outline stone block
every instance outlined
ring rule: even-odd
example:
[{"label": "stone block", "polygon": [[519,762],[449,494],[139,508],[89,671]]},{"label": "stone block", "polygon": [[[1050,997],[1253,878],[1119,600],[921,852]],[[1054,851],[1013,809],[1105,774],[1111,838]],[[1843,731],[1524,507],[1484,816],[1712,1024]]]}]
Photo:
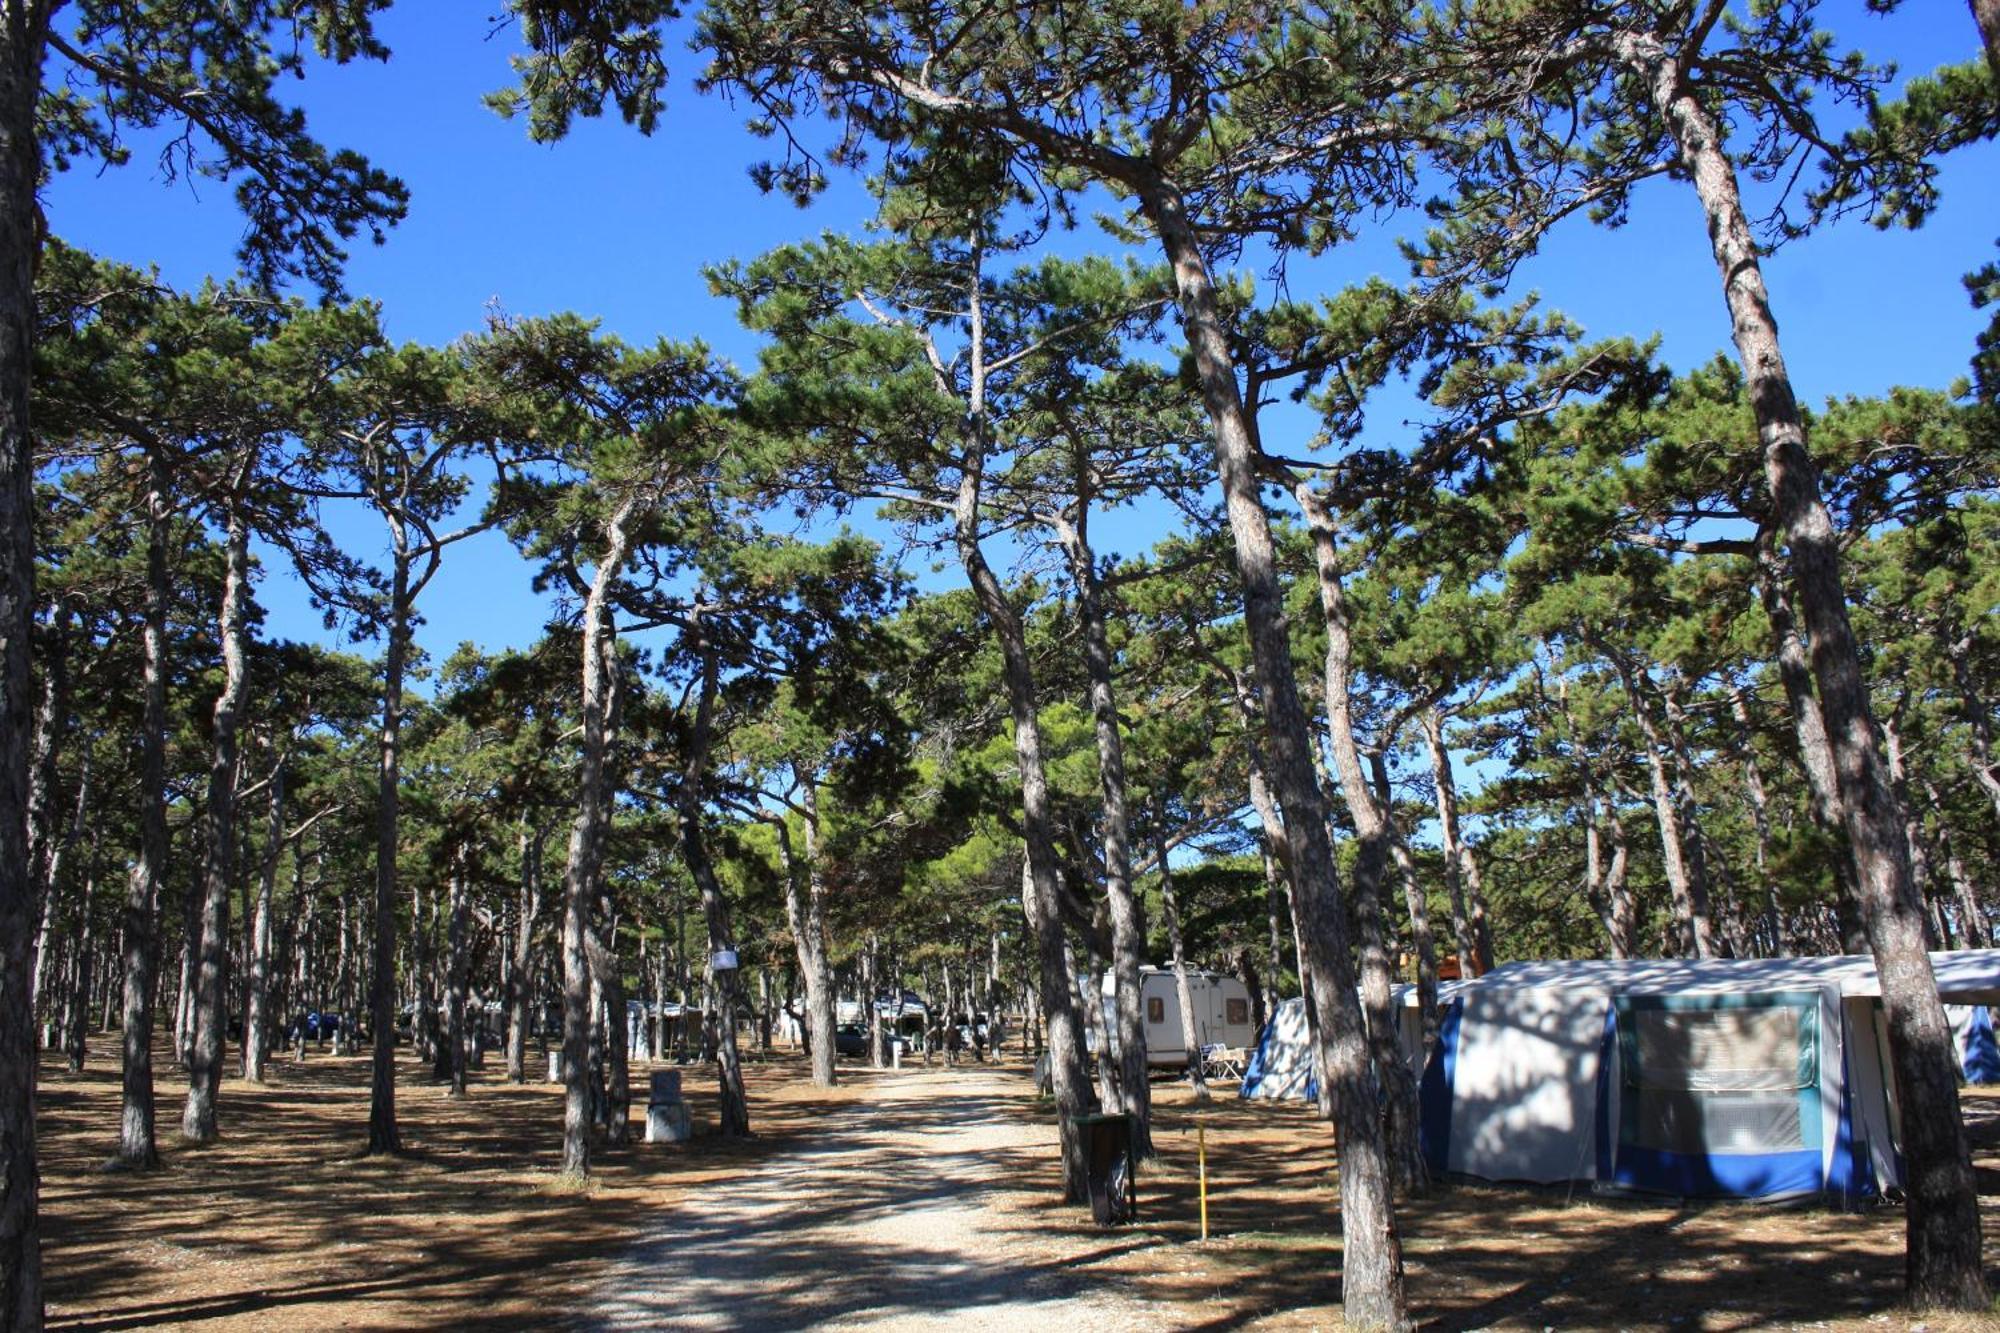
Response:
[{"label": "stone block", "polygon": [[688,1107],[683,1101],[650,1103],[648,1107],[645,1140],[650,1143],[682,1143],[691,1138],[692,1128]]}]

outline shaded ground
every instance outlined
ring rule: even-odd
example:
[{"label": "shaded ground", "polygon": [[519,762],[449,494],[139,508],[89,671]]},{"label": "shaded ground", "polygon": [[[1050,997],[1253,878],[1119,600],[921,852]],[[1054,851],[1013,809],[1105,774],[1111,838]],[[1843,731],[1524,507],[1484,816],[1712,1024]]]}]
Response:
[{"label": "shaded ground", "polygon": [[[755,1141],[608,1151],[588,1192],[553,1188],[561,1114],[558,1088],[506,1086],[491,1069],[455,1102],[406,1062],[398,1099],[410,1156],[393,1162],[355,1159],[366,1121],[366,1062],[316,1057],[299,1066],[281,1060],[271,1087],[223,1086],[224,1142],[199,1150],[174,1144],[181,1089],[161,1062],[162,1170],[140,1175],[98,1171],[115,1138],[116,1069],[69,1076],[52,1060],[42,1070],[50,1326],[74,1331],[180,1326],[239,1328],[785,1327],[817,1322],[870,1327],[1295,1329],[1339,1326],[1333,1143],[1304,1108],[1219,1099],[1196,1109],[1179,1086],[1155,1084],[1158,1160],[1142,1168],[1139,1224],[1105,1231],[1057,1200],[1052,1121],[1017,1070],[848,1071],[844,1088],[812,1090],[796,1060],[749,1066]],[[1894,1208],[1860,1216],[1744,1205],[1676,1207],[1462,1185],[1403,1209],[1412,1307],[1428,1328],[1903,1329],[1916,1323],[1897,1310],[1903,1215]],[[2000,1260],[2000,1097],[1969,1093],[1991,1259]],[[1208,1146],[1211,1240],[1197,1241],[1196,1121]],[[714,1122],[709,1076],[689,1072],[696,1122]],[[1926,1320],[1931,1333],[1997,1326],[1963,1317]]]},{"label": "shaded ground", "polygon": [[1175,1327],[1172,1308],[1148,1310],[1081,1266],[1118,1253],[1124,1235],[1098,1232],[1051,1251],[1032,1226],[1008,1225],[1008,1192],[1045,1174],[1049,1142],[1043,1124],[1023,1116],[1020,1073],[962,1067],[884,1077],[868,1083],[865,1100],[849,1104],[820,1122],[811,1138],[715,1195],[692,1196],[665,1210],[644,1241],[618,1263],[601,1289],[600,1316],[607,1326],[751,1330],[862,1322],[873,1328],[921,1327],[948,1320],[956,1327],[1007,1329],[1126,1329]]}]

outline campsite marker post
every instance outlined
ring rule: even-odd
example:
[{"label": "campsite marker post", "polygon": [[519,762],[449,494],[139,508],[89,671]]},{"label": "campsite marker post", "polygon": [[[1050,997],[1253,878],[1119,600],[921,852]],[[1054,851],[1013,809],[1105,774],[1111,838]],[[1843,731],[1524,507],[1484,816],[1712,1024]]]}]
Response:
[{"label": "campsite marker post", "polygon": [[1205,1154],[1205,1124],[1198,1119],[1197,1125],[1198,1176],[1199,1213],[1200,1217],[1200,1238],[1205,1242],[1209,1236],[1206,1163]]}]

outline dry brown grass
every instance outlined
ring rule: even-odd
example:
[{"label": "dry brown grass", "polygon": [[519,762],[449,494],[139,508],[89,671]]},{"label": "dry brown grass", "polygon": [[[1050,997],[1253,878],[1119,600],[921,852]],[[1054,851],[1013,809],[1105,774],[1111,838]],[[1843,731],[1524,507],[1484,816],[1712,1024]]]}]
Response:
[{"label": "dry brown grass", "polygon": [[[280,1059],[270,1086],[225,1083],[222,1142],[198,1150],[174,1143],[179,1088],[161,1064],[162,1168],[145,1174],[101,1171],[115,1134],[118,1091],[115,1067],[72,1076],[45,1062],[41,1091],[50,1326],[91,1331],[199,1324],[221,1328],[543,1328],[587,1315],[610,1262],[666,1210],[784,1153],[832,1108],[869,1100],[866,1070],[832,1092],[810,1088],[796,1059],[749,1066],[755,1140],[602,1151],[588,1190],[558,1187],[559,1088],[506,1085],[490,1068],[456,1101],[406,1061],[398,1093],[407,1153],[394,1160],[356,1158],[366,1124],[366,1062],[315,1056],[300,1066]],[[1932,1333],[1968,1333],[1996,1322],[1959,1316],[1920,1321],[1897,1310],[1903,1216],[1891,1208],[1867,1216],[1750,1205],[1682,1206],[1460,1185],[1402,1209],[1412,1304],[1427,1328],[1898,1329],[1925,1322]],[[1091,1275],[1184,1327],[1201,1329],[1338,1327],[1333,1144],[1304,1107],[1218,1099],[1197,1109],[1180,1086],[1155,1085],[1157,1160],[1142,1168],[1139,1224],[1107,1233],[1054,1197],[1054,1161],[995,1156],[986,1207],[992,1231],[1053,1269]],[[1970,1093],[1991,1256],[2000,1261],[2000,1097]],[[1211,1240],[1198,1243],[1194,1124],[1200,1119],[1208,1146]],[[696,1124],[714,1124],[712,1080],[689,1071]],[[996,1102],[993,1113],[1047,1120],[1023,1082],[1020,1097]]]}]

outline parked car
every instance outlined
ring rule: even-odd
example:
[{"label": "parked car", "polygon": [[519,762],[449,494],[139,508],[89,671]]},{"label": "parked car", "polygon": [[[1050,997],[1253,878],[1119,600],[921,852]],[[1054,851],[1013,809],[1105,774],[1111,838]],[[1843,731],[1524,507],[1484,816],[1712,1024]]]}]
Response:
[{"label": "parked car", "polygon": [[861,1024],[843,1024],[836,1027],[835,1041],[836,1053],[841,1056],[860,1057],[866,1055],[868,1048],[868,1039],[866,1029]]}]

